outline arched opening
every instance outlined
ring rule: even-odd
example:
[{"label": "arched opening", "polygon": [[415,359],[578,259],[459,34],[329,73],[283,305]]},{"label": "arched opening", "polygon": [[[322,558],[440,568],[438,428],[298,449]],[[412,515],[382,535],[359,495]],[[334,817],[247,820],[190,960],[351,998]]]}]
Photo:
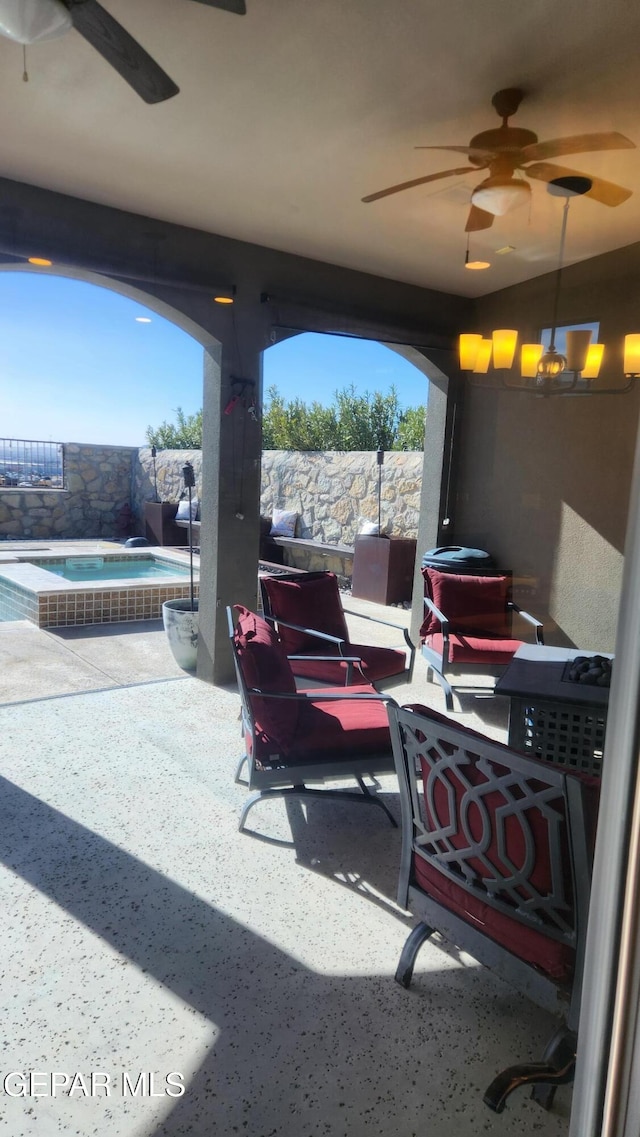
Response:
[{"label": "arched opening", "polygon": [[87,273],[5,268],[0,276],[0,303],[5,387],[3,432],[22,438],[55,438],[59,441],[144,446],[146,429],[173,417],[178,404],[189,414],[202,408],[203,352],[213,341],[211,336],[180,312],[142,290]]},{"label": "arched opening", "polygon": [[[265,352],[264,367],[265,393],[283,372],[275,365],[275,351],[286,360],[287,368],[304,368],[307,344],[311,350],[310,374],[295,376],[288,375],[282,391],[285,399],[299,399],[303,402],[331,401],[330,395],[347,375],[340,353],[352,362],[360,351],[370,367],[372,359],[388,372],[378,385],[373,369],[368,381],[357,372],[357,389],[372,392],[380,387],[388,389],[395,381],[403,386],[398,392],[401,404],[405,407],[410,403],[403,395],[408,391],[412,406],[421,396],[427,410],[424,427],[423,453],[420,473],[421,483],[416,530],[416,557],[412,603],[412,630],[416,636],[422,620],[423,589],[420,567],[421,553],[438,543],[442,530],[448,523],[454,419],[453,409],[449,405],[449,381],[443,371],[420,350],[409,344],[391,343],[363,337],[302,332],[279,338],[279,342]],[[321,382],[323,369],[329,369],[332,359],[340,361],[325,382]],[[401,359],[387,367],[392,353]]]}]

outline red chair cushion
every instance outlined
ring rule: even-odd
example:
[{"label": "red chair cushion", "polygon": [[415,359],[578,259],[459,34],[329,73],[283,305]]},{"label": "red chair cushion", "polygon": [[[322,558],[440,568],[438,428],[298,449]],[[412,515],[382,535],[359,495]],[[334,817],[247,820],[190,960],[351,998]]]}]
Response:
[{"label": "red chair cushion", "polygon": [[[244,681],[248,688],[256,687],[267,692],[296,694],[295,680],[285,652],[272,626],[261,617],[241,606],[236,605],[237,619],[235,642],[238,659]],[[290,747],[296,732],[299,703],[293,699],[266,699],[249,695],[255,722],[257,750],[264,754],[278,749],[285,751]]]},{"label": "red chair cushion", "polygon": [[[399,674],[403,673],[406,667],[406,657],[404,652],[393,649],[349,643],[347,650],[348,655],[361,657],[361,667],[354,663],[352,671],[352,684],[361,684],[365,680],[369,683],[374,683]],[[290,660],[294,674],[321,682],[336,684],[345,683],[347,664],[336,661]],[[330,645],[323,646],[315,640],[315,650],[322,655],[332,654]]]},{"label": "red chair cushion", "polygon": [[419,857],[414,855],[414,872],[417,885],[435,900],[524,961],[538,967],[546,974],[559,983],[569,982],[573,974],[575,954],[572,948],[518,922],[485,904],[479,899],[466,891]]},{"label": "red chair cushion", "polygon": [[[394,769],[387,710],[383,701],[348,699],[324,702],[320,697],[301,702],[294,745],[287,758],[290,763],[296,758],[303,762],[313,763],[319,760],[356,758],[389,750],[389,771]],[[375,693],[371,686],[365,684],[348,688],[350,695]],[[327,688],[314,693],[318,696],[333,693],[345,694],[344,688]]]},{"label": "red chair cushion", "polygon": [[[504,575],[494,576],[476,576],[445,573],[426,567],[422,569],[426,593],[450,623],[450,631],[497,637],[510,635],[511,621],[507,605],[510,588],[510,578]],[[440,621],[428,610],[420,632],[421,638],[440,630]]]},{"label": "red chair cushion", "polygon": [[[263,582],[273,617],[304,627],[310,628],[347,640],[348,633],[335,574],[327,573],[321,576],[309,578],[302,577],[297,581],[280,580],[276,577],[265,577]],[[286,654],[304,653],[308,650],[318,652],[323,651],[319,639],[282,627],[279,632]],[[332,654],[328,643],[324,654]]]},{"label": "red chair cushion", "polygon": [[[455,635],[451,634],[449,638],[449,663],[458,665],[467,664],[505,666],[509,663],[515,653],[524,641],[508,638],[486,638],[474,636]],[[439,632],[425,636],[425,643],[441,656],[443,648],[443,636]]]}]

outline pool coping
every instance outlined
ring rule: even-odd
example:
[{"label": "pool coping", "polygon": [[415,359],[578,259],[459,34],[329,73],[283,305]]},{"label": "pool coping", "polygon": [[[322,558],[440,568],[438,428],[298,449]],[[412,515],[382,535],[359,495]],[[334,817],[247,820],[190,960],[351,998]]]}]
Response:
[{"label": "pool coping", "polygon": [[[138,577],[124,578],[114,581],[68,581],[61,577],[54,577],[43,567],[32,563],[35,558],[40,562],[60,563],[71,557],[101,556],[105,561],[129,559],[133,561],[152,558],[165,564],[177,564],[183,569],[189,566],[189,553],[175,550],[168,553],[158,547],[150,546],[145,548],[98,550],[91,554],[86,548],[75,552],[48,551],[31,549],[0,556],[0,592],[3,585],[7,602],[17,619],[24,618],[42,628],[128,621],[159,618],[162,614],[162,604],[169,599],[187,598],[190,594],[190,579],[182,574],[147,580]],[[199,593],[199,557],[194,555],[194,595]]]}]

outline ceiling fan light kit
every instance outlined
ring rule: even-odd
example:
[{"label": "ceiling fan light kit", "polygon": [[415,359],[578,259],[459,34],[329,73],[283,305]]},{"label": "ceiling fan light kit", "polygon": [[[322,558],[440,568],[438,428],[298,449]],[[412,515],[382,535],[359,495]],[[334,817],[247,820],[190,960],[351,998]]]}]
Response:
[{"label": "ceiling fan light kit", "polygon": [[[555,179],[547,186],[550,194],[565,198],[553,306],[553,313],[549,345],[526,343],[521,345],[519,378],[509,378],[516,352],[518,335],[515,329],[496,329],[490,341],[477,333],[463,333],[459,340],[459,367],[477,385],[523,391],[546,397],[557,395],[621,394],[630,391],[640,374],[640,333],[625,335],[623,365],[624,384],[593,386],[593,380],[598,378],[604,352],[604,343],[591,343],[592,331],[586,328],[566,328],[566,355],[559,352],[556,346],[560,294],[569,204],[572,197],[585,195],[591,190],[591,179],[573,175]],[[496,374],[487,382],[472,378],[488,374],[490,359]]]},{"label": "ceiling fan light kit", "polygon": [[473,190],[471,197],[472,205],[495,216],[501,216],[514,209],[529,203],[531,195],[530,186],[520,178],[508,178],[498,175],[494,177],[489,177]]},{"label": "ceiling fan light kit", "polygon": [[59,0],[0,0],[0,33],[16,42],[26,45],[58,37],[67,33],[72,28],[72,19],[69,9]]}]

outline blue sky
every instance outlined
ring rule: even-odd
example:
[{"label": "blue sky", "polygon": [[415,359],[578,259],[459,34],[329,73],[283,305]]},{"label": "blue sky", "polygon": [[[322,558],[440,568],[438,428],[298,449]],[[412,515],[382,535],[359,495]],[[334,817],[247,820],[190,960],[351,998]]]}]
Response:
[{"label": "blue sky", "polygon": [[[175,408],[180,406],[187,415],[200,410],[202,399],[202,347],[186,333],[141,305],[105,288],[48,274],[0,272],[0,437],[144,446],[146,427],[175,419]],[[264,355],[264,390],[275,384],[284,397],[331,404],[334,391],[353,383],[359,391],[387,391],[395,384],[403,408],[425,402],[427,381],[413,366],[382,344],[305,333],[269,349]],[[137,322],[136,317],[150,318],[150,323]]]}]

